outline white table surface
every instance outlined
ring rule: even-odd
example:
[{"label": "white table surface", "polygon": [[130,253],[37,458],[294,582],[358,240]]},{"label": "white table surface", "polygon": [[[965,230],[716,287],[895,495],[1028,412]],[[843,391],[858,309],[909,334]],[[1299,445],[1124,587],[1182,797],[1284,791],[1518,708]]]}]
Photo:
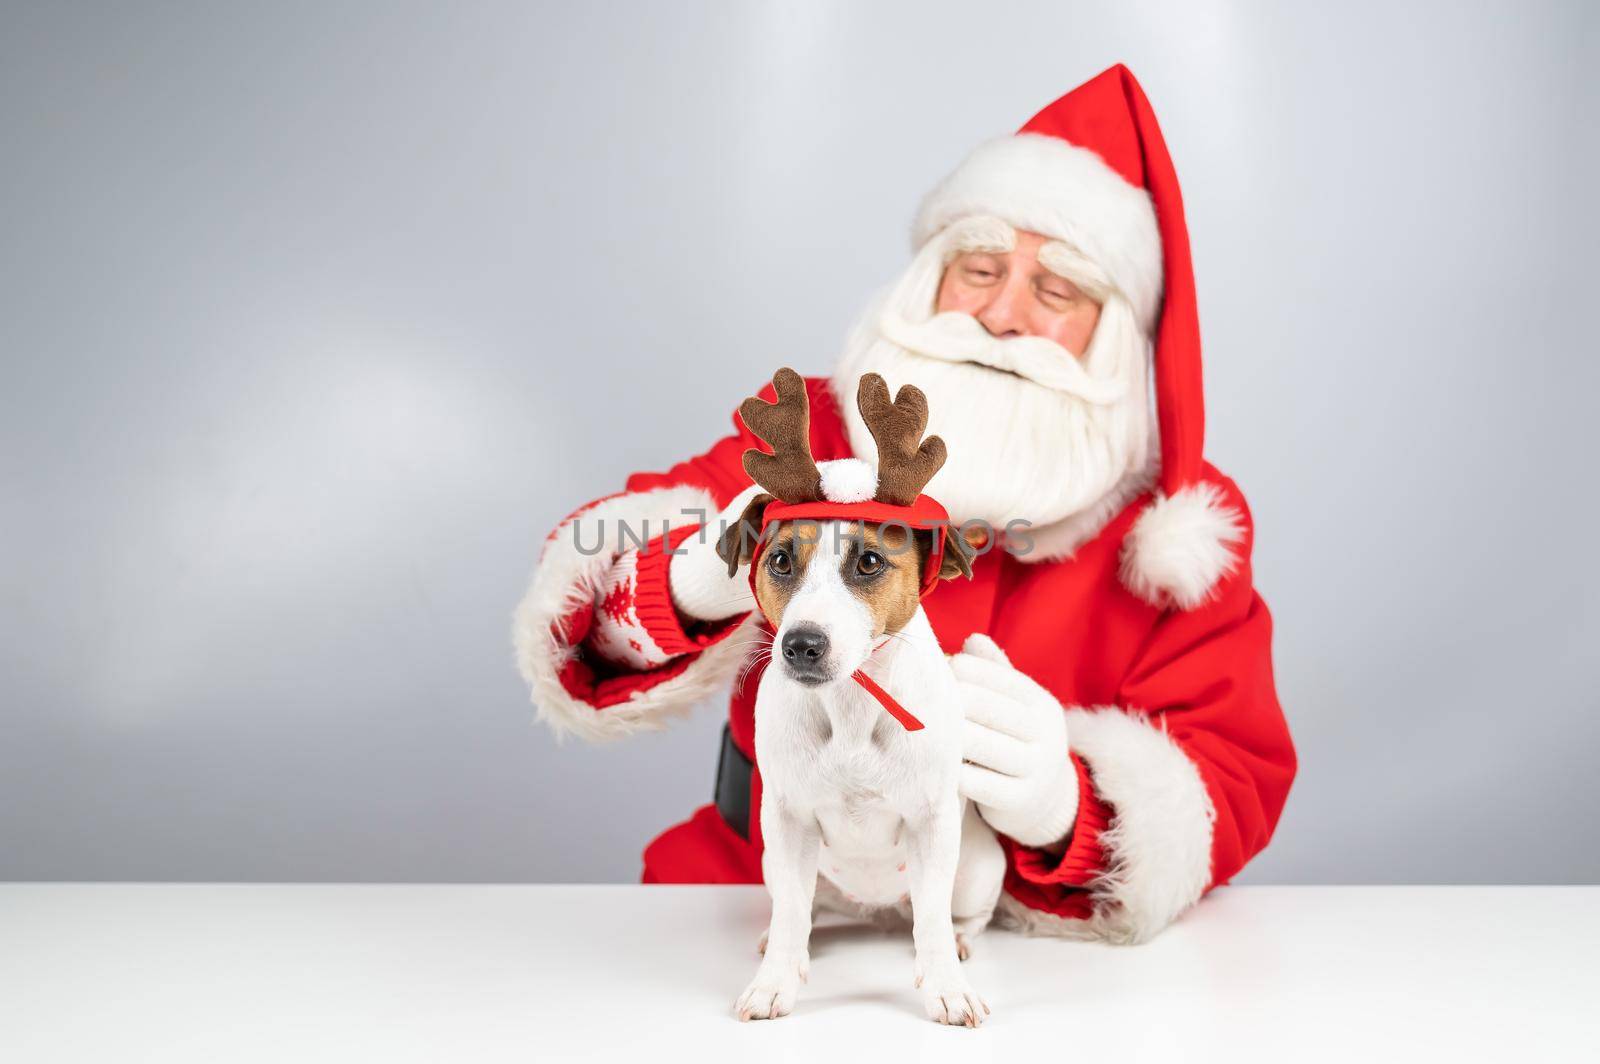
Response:
[{"label": "white table surface", "polygon": [[863,927],[823,927],[814,936],[811,977],[793,1017],[740,1025],[730,1005],[754,971],[768,904],[762,888],[587,886],[0,885],[0,1061],[489,1060],[792,1060],[815,1064],[894,1064],[914,1060],[1035,1062],[1362,1059],[1600,1060],[1600,887],[1223,888],[1149,945],[1121,948],[991,933],[978,940],[968,973],[995,1011],[979,1031],[941,1027],[923,1019],[912,987],[909,939]]}]

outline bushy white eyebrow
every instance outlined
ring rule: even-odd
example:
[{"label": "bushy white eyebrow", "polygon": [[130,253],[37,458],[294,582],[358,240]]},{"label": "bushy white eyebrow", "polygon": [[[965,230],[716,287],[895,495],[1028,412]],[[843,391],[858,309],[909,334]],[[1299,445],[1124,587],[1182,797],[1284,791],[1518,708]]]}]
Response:
[{"label": "bushy white eyebrow", "polygon": [[1104,303],[1106,299],[1115,289],[1109,277],[1102,268],[1073,246],[1063,241],[1047,241],[1039,248],[1038,261],[1050,272],[1073,284],[1089,298],[1098,303]]},{"label": "bushy white eyebrow", "polygon": [[[1002,218],[990,215],[977,215],[956,221],[941,236],[945,264],[966,252],[1010,253],[1016,249],[1017,230]],[[1088,297],[1101,304],[1115,288],[1105,270],[1075,247],[1064,241],[1052,240],[1044,243],[1038,252],[1038,260],[1048,271],[1075,285]]]},{"label": "bushy white eyebrow", "polygon": [[977,251],[1001,253],[1008,253],[1016,248],[1016,231],[1010,224],[995,216],[980,215],[963,219],[951,225],[942,237],[944,245],[944,258],[946,262],[963,253]]}]

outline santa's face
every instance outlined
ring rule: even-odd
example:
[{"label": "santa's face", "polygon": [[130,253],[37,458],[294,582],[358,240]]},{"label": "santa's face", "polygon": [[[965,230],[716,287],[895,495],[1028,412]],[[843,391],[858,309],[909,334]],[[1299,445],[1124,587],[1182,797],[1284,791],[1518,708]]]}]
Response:
[{"label": "santa's face", "polygon": [[[876,302],[852,335],[835,375],[837,394],[853,398],[861,373],[880,372],[893,389],[912,382],[928,394],[931,432],[944,437],[951,458],[926,488],[958,521],[981,520],[1001,528],[1017,520],[1041,528],[1084,513],[1146,475],[1153,450],[1148,383],[1149,344],[1125,298],[1111,286],[1103,271],[1068,246],[1035,233],[1018,232],[998,218],[980,216],[959,221],[928,241],[893,288]],[[844,407],[852,447],[861,457],[872,458],[876,449],[852,403]]]},{"label": "santa's face", "polygon": [[1050,241],[1042,234],[1018,230],[1012,249],[975,247],[958,251],[945,267],[936,300],[937,313],[956,312],[975,318],[991,336],[999,338],[1034,336],[1050,339],[1078,358],[1086,350],[1100,315],[1100,305],[1069,279],[1040,261],[1039,253]]}]

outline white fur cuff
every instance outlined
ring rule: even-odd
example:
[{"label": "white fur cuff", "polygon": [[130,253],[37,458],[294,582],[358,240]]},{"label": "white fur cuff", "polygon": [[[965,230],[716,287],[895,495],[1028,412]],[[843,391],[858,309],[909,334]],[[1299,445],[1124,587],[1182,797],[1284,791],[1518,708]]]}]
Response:
[{"label": "white fur cuff", "polygon": [[1093,916],[1087,920],[1068,919],[1028,907],[1007,894],[1002,896],[1001,911],[1006,923],[1030,933],[1094,939],[1130,944],[1145,941],[1167,926],[1201,897],[1211,881],[1214,806],[1196,765],[1163,730],[1142,716],[1115,709],[1068,709],[1066,716],[1073,748],[1089,767],[1097,794],[1113,810],[1110,825],[1099,837],[1106,853],[1107,869],[1091,886],[1095,901]]},{"label": "white fur cuff", "polygon": [[636,690],[627,698],[602,708],[574,695],[562,679],[567,667],[582,651],[570,642],[562,621],[594,603],[605,577],[620,554],[673,528],[697,523],[716,506],[710,494],[697,488],[681,486],[615,496],[594,504],[565,521],[547,541],[529,587],[513,616],[513,644],[518,668],[529,685],[536,712],[560,735],[575,734],[594,741],[613,740],[636,732],[659,729],[718,690],[734,674],[741,656],[740,640],[730,637],[710,646],[682,670]]}]

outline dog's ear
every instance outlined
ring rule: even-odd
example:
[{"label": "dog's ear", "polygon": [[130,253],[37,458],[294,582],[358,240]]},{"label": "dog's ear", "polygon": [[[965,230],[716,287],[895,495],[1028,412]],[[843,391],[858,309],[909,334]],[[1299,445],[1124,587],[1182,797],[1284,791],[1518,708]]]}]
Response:
[{"label": "dog's ear", "polygon": [[763,512],[766,506],[775,500],[773,495],[763,492],[755,495],[747,505],[736,522],[722,531],[716,549],[718,556],[727,563],[729,578],[735,576],[739,566],[750,561],[761,533]]},{"label": "dog's ear", "polygon": [[969,579],[973,576],[971,563],[975,552],[957,527],[948,524],[943,527],[944,546],[939,575],[940,580],[951,579],[959,575]]}]

